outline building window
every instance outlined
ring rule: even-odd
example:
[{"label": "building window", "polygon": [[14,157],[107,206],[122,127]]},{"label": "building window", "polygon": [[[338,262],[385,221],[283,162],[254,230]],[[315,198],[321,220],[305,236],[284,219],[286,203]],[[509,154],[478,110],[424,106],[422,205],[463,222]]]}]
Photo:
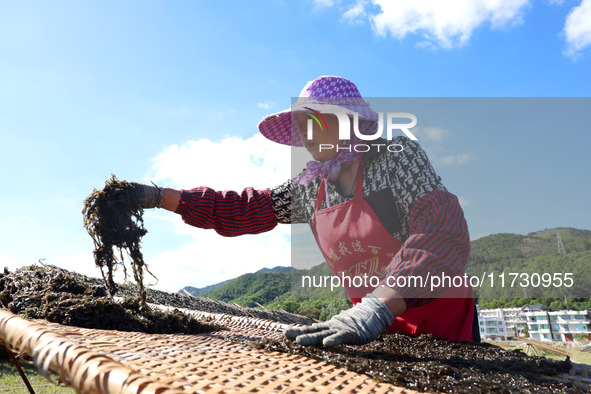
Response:
[{"label": "building window", "polygon": [[540,327],[542,329],[548,329],[549,325],[548,327],[548,324],[541,324]]},{"label": "building window", "polygon": [[538,329],[538,325],[534,324],[532,325],[531,326],[531,330],[535,330],[536,332]]},{"label": "building window", "polygon": [[580,315],[575,315],[574,318],[576,320],[584,320],[584,316]]},{"label": "building window", "polygon": [[546,339],[550,338],[549,337],[549,335],[547,334],[543,334],[543,337]]},{"label": "building window", "polygon": [[585,324],[576,324],[576,330],[585,330],[587,328]]},{"label": "building window", "polygon": [[551,315],[551,320],[556,321],[558,318],[556,315]]},{"label": "building window", "polygon": [[536,316],[536,321],[545,321],[547,320],[546,316]]},{"label": "building window", "polygon": [[486,330],[484,328],[480,328],[480,331],[483,332]]},{"label": "building window", "polygon": [[560,329],[560,326],[557,324],[552,324],[552,330],[557,331],[561,330]]}]

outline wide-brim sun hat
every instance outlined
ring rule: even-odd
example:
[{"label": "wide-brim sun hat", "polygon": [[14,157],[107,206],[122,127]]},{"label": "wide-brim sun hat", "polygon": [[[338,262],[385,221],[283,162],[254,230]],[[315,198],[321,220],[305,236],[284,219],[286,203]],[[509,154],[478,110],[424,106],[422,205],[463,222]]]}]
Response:
[{"label": "wide-brim sun hat", "polygon": [[317,111],[321,113],[345,113],[352,118],[357,113],[360,120],[378,121],[378,115],[362,97],[356,85],[346,78],[334,76],[321,76],[307,83],[301,92],[297,100],[290,108],[271,115],[266,116],[258,123],[259,132],[268,139],[281,144],[302,147],[298,125],[294,118],[294,114],[298,112],[308,112]]}]

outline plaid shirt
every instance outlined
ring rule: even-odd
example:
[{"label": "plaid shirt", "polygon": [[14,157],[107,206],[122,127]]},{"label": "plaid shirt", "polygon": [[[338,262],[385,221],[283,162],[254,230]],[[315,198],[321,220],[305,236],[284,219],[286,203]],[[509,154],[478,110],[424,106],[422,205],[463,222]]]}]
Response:
[{"label": "plaid shirt", "polygon": [[[388,232],[402,242],[403,246],[389,265],[387,272],[389,276],[420,276],[424,278],[444,273],[449,276],[463,275],[470,251],[470,242],[466,221],[456,196],[448,192],[435,172],[422,148],[415,142],[401,136],[394,139],[392,143],[404,146],[403,152],[394,153],[388,152],[383,146],[380,152],[374,150],[363,154],[362,169],[364,199],[368,202]],[[177,211],[186,223],[201,228],[213,229],[223,236],[236,236],[246,234],[256,234],[271,230],[279,223],[312,223],[320,178],[307,185],[299,185],[290,180],[275,188],[263,190],[245,189],[239,194],[233,191],[217,191],[204,187],[183,191]],[[423,292],[403,287],[393,287],[404,297],[408,308],[425,304],[430,301],[428,287]],[[337,183],[328,182],[329,198],[332,206],[354,198],[341,194]],[[377,143],[386,143],[382,139]]]}]

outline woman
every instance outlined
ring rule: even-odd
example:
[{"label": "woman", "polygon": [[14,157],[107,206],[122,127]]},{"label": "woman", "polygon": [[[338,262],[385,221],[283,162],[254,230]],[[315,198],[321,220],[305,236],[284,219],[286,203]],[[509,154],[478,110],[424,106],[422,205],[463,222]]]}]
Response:
[{"label": "woman", "polygon": [[186,223],[203,228],[212,228],[224,236],[261,233],[272,229],[279,223],[309,223],[327,263],[334,274],[342,277],[367,276],[380,278],[377,287],[345,285],[346,291],[355,305],[325,322],[286,330],[285,335],[303,345],[360,344],[370,342],[383,332],[402,332],[414,335],[429,333],[452,340],[479,340],[477,327],[474,323],[474,303],[470,286],[433,289],[427,285],[430,276],[462,276],[469,256],[470,244],[467,226],[457,198],[446,190],[419,145],[403,135],[388,141],[382,139],[372,142],[383,149],[361,149],[362,138],[376,134],[378,117],[351,81],[341,77],[323,76],[307,83],[293,108],[265,118],[258,125],[260,132],[270,140],[283,144],[304,147],[313,159],[299,177],[275,188],[259,191],[247,187],[241,194],[234,192],[217,192],[206,187],[181,191],[134,183],[135,194],[143,207],[160,207],[180,214]]}]

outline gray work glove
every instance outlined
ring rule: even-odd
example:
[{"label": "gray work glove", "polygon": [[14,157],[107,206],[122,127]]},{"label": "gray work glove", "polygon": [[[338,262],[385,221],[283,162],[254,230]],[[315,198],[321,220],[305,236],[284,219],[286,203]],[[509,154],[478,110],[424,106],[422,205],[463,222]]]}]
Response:
[{"label": "gray work glove", "polygon": [[284,334],[291,339],[295,339],[298,344],[306,346],[322,344],[328,346],[343,344],[361,345],[373,341],[388,327],[393,323],[394,317],[384,302],[369,293],[362,301],[351,308],[343,311],[326,322],[318,323],[304,327],[292,327],[285,330]]},{"label": "gray work glove", "polygon": [[132,194],[133,196],[142,208],[160,208],[163,200],[163,188],[159,186],[154,185],[150,185],[133,182],[129,182],[130,185],[133,186],[133,190]]}]

